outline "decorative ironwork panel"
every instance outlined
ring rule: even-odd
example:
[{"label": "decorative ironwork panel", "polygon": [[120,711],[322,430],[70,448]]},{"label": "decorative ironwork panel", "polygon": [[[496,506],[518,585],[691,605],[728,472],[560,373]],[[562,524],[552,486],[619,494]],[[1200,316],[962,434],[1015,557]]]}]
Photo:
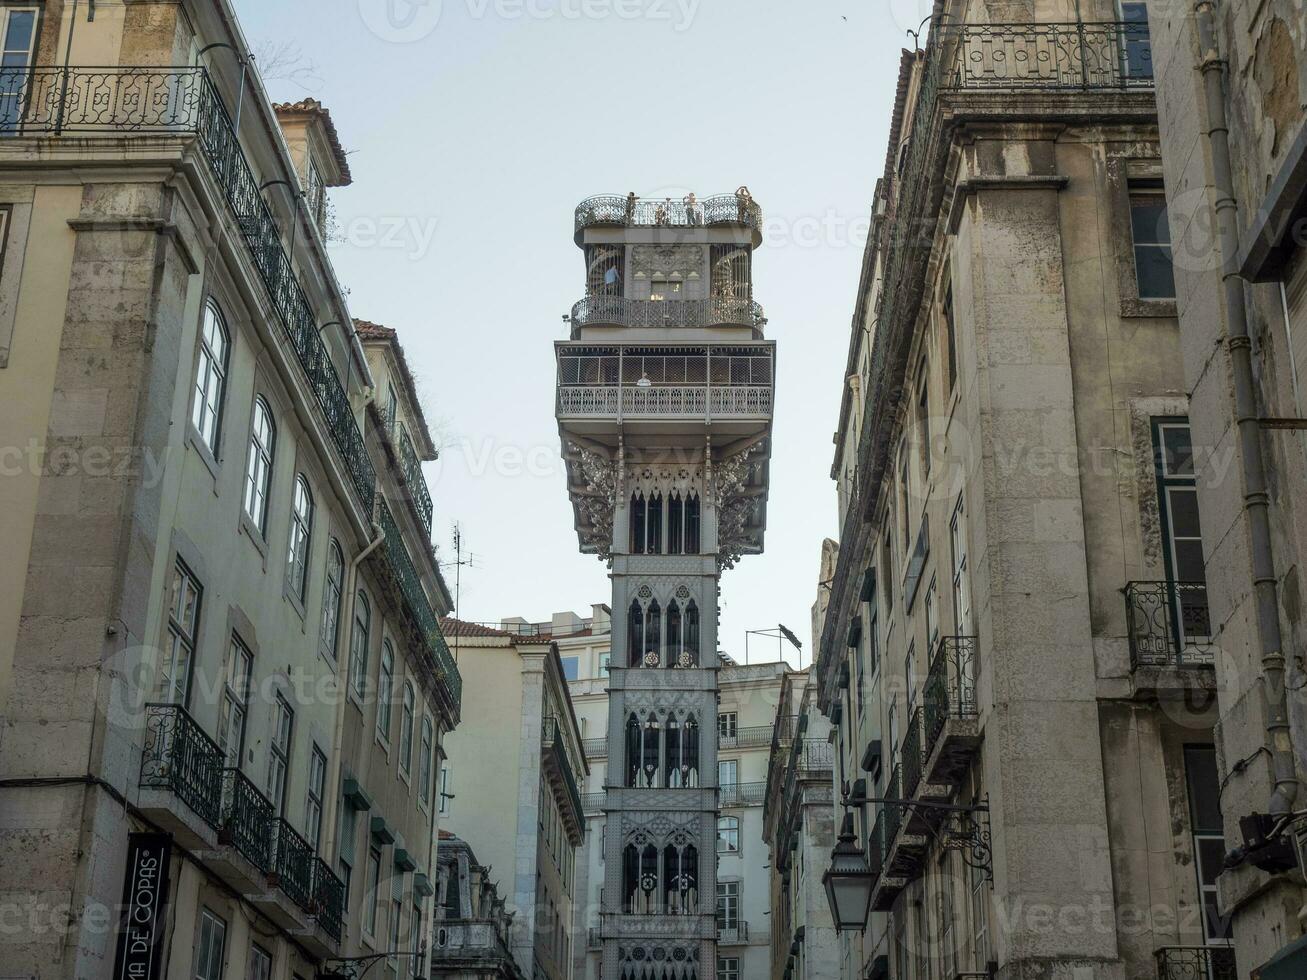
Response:
[{"label": "decorative ironwork panel", "polygon": [[647,300],[617,296],[591,295],[576,303],[572,309],[571,319],[574,326],[611,325],[639,328],[705,328],[719,326],[745,326],[760,329],[766,321],[761,305],[748,300],[722,296],[685,300]]},{"label": "decorative ironwork panel", "polygon": [[211,827],[217,830],[221,817],[223,756],[218,747],[193,718],[179,705],[152,703],[145,706],[145,741],[140,773],[140,786],[171,790]]},{"label": "decorative ironwork panel", "polygon": [[931,752],[948,719],[975,718],[978,713],[975,684],[977,663],[976,654],[978,639],[972,636],[941,637],[930,665],[923,693],[925,749],[926,757]]},{"label": "decorative ironwork panel", "polygon": [[1167,947],[1158,949],[1155,954],[1158,980],[1239,980],[1234,947],[1224,946],[1208,946],[1204,947]]},{"label": "decorative ironwork panel", "polygon": [[1208,667],[1214,664],[1215,646],[1213,642],[1206,583],[1160,581],[1156,582],[1131,582],[1126,585],[1127,623],[1133,669],[1143,666],[1182,667]]},{"label": "decorative ironwork panel", "polygon": [[1018,23],[964,25],[944,32],[946,38],[956,35],[955,63],[952,84],[961,89],[1128,89],[1153,87],[1152,51],[1147,24],[1130,22]]},{"label": "decorative ironwork panel", "polygon": [[273,859],[271,874],[275,876],[277,887],[297,905],[307,912],[313,913],[314,862],[316,858],[313,847],[282,818],[275,820],[271,826],[273,842]]},{"label": "decorative ironwork panel", "polygon": [[239,769],[229,768],[223,771],[223,797],[221,839],[235,848],[254,865],[265,872],[272,869],[272,848],[271,825],[275,817],[273,805]]},{"label": "decorative ironwork panel", "polygon": [[195,130],[207,75],[201,67],[77,67],[0,68],[0,90],[6,97],[5,104],[16,108],[4,110],[0,130],[7,134],[118,131],[148,134],[189,134]]},{"label": "decorative ironwork panel", "polygon": [[756,229],[762,226],[762,208],[751,198],[738,195],[716,195],[694,203],[665,200],[647,200],[616,195],[597,195],[582,202],[575,210],[575,229],[578,233],[588,227],[608,225],[612,226],[689,227],[722,224],[737,224]]},{"label": "decorative ironwork panel", "polygon": [[914,797],[920,784],[925,762],[925,746],[923,740],[924,729],[922,708],[917,707],[910,714],[903,737],[901,752],[902,787],[905,799]]},{"label": "decorative ironwork panel", "polygon": [[[431,533],[434,508],[432,498],[421,465],[411,441],[405,433],[399,433],[399,454],[401,470],[408,488],[408,495],[418,514],[421,523],[428,535]],[[398,432],[398,426],[392,423],[390,427],[392,435]]]},{"label": "decorative ironwork panel", "polygon": [[315,857],[312,867],[312,903],[316,920],[323,930],[333,939],[339,942],[343,935],[346,910],[346,889],[344,883],[325,862]]}]

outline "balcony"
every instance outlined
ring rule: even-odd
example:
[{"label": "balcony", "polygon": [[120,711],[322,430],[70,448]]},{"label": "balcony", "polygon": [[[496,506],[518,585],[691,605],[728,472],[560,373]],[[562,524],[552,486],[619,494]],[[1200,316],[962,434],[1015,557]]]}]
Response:
[{"label": "balcony", "polygon": [[835,748],[831,743],[823,739],[796,739],[792,745],[792,768],[800,778],[808,779],[829,777],[834,769]]},{"label": "balcony", "polygon": [[1131,22],[969,24],[943,30],[944,41],[956,40],[951,77],[945,81],[949,87],[961,89],[1117,90],[1152,89],[1154,82],[1150,39],[1147,24]]},{"label": "balcony", "polygon": [[971,636],[941,637],[931,662],[923,693],[924,776],[930,783],[954,789],[961,784],[980,745],[976,676],[978,639]]},{"label": "balcony", "polygon": [[1128,634],[1131,658],[1131,669],[1213,667],[1215,657],[1206,584],[1199,582],[1129,582],[1125,589]]},{"label": "balcony", "polygon": [[722,808],[761,805],[765,802],[767,782],[730,783],[720,787],[720,804]]},{"label": "balcony", "polygon": [[243,892],[262,891],[266,886],[266,875],[272,868],[272,849],[271,826],[275,819],[275,812],[271,803],[238,768],[223,769],[221,821],[218,831],[218,843],[224,846],[214,853],[212,862],[224,879]]},{"label": "balcony", "polygon": [[597,814],[603,812],[606,802],[606,792],[601,791],[599,792],[582,794],[581,799],[582,811],[587,814]]},{"label": "balcony", "polygon": [[573,814],[574,843],[579,844],[583,838],[585,827],[585,808],[561,731],[560,724],[556,718],[545,718],[542,739],[543,768],[546,777],[560,786],[571,805]]},{"label": "balcony", "polygon": [[222,818],[223,758],[217,745],[181,705],[152,703],[145,705],[145,740],[140,770],[141,808],[190,848],[211,846]]},{"label": "balcony", "polygon": [[722,226],[739,226],[752,229],[755,244],[760,244],[763,215],[760,206],[750,198],[731,194],[711,196],[691,204],[663,199],[634,199],[619,195],[598,195],[581,202],[575,210],[575,240],[580,244],[585,230],[600,227],[633,227],[684,228]]},{"label": "balcony", "polygon": [[380,522],[385,537],[384,554],[388,568],[398,587],[411,618],[415,633],[420,637],[432,659],[438,684],[444,688],[456,716],[461,702],[462,680],[415,567],[403,543],[402,536],[385,501],[381,500],[378,507]]},{"label": "balcony", "polygon": [[1234,947],[1224,946],[1206,946],[1202,947],[1166,947],[1156,950],[1157,980],[1239,980]]},{"label": "balcony", "polygon": [[259,182],[243,152],[229,116],[205,69],[198,67],[37,67],[15,74],[11,68],[0,74],[0,86],[22,110],[11,109],[0,123],[7,138],[99,134],[132,137],[197,137],[201,156],[229,207],[251,262],[264,285],[283,332],[320,407],[327,429],[364,509],[371,511],[375,492],[375,474],[351,406],[318,330],[318,320],[283,248],[277,222],[262,196]]},{"label": "balcony", "polygon": [[312,872],[312,908],[318,925],[332,941],[339,943],[343,937],[347,895],[344,883],[328,865],[319,858],[314,858]]},{"label": "balcony", "polygon": [[719,733],[718,740],[719,747],[728,748],[759,748],[768,746],[772,743],[775,730],[775,725],[738,727],[728,734]]},{"label": "balcony", "polygon": [[759,334],[767,321],[760,305],[749,300],[722,296],[699,299],[675,300],[630,299],[625,297],[593,295],[586,297],[574,305],[571,312],[572,331],[583,327],[602,326],[633,328],[682,328],[749,327]]},{"label": "balcony", "polygon": [[431,494],[423,472],[421,464],[411,439],[402,429],[397,420],[387,413],[383,416],[386,433],[395,449],[400,470],[406,486],[408,499],[412,505],[420,523],[429,537],[431,533],[434,509]]},{"label": "balcony", "polygon": [[740,920],[735,926],[729,927],[718,926],[718,945],[746,945],[749,941],[749,922]]}]

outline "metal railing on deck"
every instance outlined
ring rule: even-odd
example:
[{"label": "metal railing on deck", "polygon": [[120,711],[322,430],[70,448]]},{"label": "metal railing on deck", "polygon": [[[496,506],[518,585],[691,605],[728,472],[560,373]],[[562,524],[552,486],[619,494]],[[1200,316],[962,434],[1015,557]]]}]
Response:
[{"label": "metal railing on deck", "polygon": [[585,806],[576,780],[573,766],[557,718],[546,718],[544,721],[542,743],[543,750],[554,754],[557,766],[562,774],[568,797],[574,806],[578,822],[584,827]]},{"label": "metal railing on deck", "polygon": [[819,774],[831,771],[834,766],[835,749],[831,743],[823,739],[800,739],[795,741],[793,749],[794,756],[793,769],[806,775]]},{"label": "metal railing on deck", "polygon": [[590,295],[577,302],[571,310],[572,326],[611,325],[639,328],[700,328],[716,326],[747,326],[759,329],[766,321],[761,305],[750,300],[727,296],[680,300],[660,300],[638,299],[621,296]]},{"label": "metal railing on deck", "polygon": [[596,813],[602,811],[606,803],[606,791],[582,794],[581,799],[583,812],[590,813]]},{"label": "metal railing on deck", "polygon": [[882,872],[886,850],[886,808],[882,806],[878,811],[870,833],[866,842],[866,856],[870,872],[878,877]]},{"label": "metal railing on deck", "polygon": [[901,748],[901,759],[902,787],[904,798],[913,798],[919,786],[925,763],[924,752],[923,709],[919,706],[911,710],[904,733]]},{"label": "metal railing on deck", "polygon": [[436,616],[405,546],[401,534],[385,501],[381,500],[378,507],[381,526],[384,534],[386,556],[399,583],[401,592],[413,618],[418,625],[436,664],[440,679],[445,685],[454,704],[461,704],[461,676],[446,643]]},{"label": "metal railing on deck", "polygon": [[726,945],[738,945],[747,944],[749,940],[749,922],[741,920],[733,927],[718,927],[718,943]]},{"label": "metal railing on deck", "polygon": [[956,38],[954,72],[948,83],[961,89],[1116,89],[1151,88],[1154,83],[1151,45],[1147,23],[1129,22],[1068,22],[1064,23],[1010,23],[961,25],[943,30],[946,40]]},{"label": "metal railing on deck", "polygon": [[140,786],[169,789],[184,802],[207,824],[216,830],[221,820],[223,756],[217,745],[179,704],[150,703],[145,706],[145,741],[140,772]]},{"label": "metal railing on deck", "polygon": [[948,719],[975,718],[978,713],[975,685],[977,661],[976,656],[977,638],[970,636],[951,636],[940,639],[930,665],[923,693],[925,740],[925,751],[928,756]]},{"label": "metal railing on deck", "polygon": [[271,824],[275,818],[273,805],[238,768],[228,768],[223,771],[223,795],[222,818],[220,831],[223,842],[235,847],[244,857],[262,871],[269,871],[272,866]]},{"label": "metal railing on deck", "polygon": [[575,228],[577,233],[588,227],[601,225],[690,227],[723,224],[738,224],[757,229],[762,226],[762,213],[758,204],[750,198],[733,195],[714,195],[692,204],[664,199],[632,199],[618,195],[597,195],[580,202],[575,211]]},{"label": "metal railing on deck", "polygon": [[1215,656],[1206,583],[1176,581],[1137,582],[1126,585],[1127,624],[1132,670],[1144,666],[1178,667],[1213,666]]},{"label": "metal railing on deck", "polygon": [[327,864],[319,858],[314,858],[312,866],[312,904],[316,920],[324,931],[333,939],[339,942],[343,936],[345,915],[346,891],[344,883]]},{"label": "metal railing on deck", "polygon": [[[887,854],[893,846],[895,840],[901,827],[904,807],[891,804],[885,806],[882,811],[885,818],[884,825],[884,847]],[[893,770],[887,785],[885,799],[902,799],[901,791],[902,779],[901,769],[897,764]]]},{"label": "metal railing on deck", "polygon": [[1155,951],[1158,980],[1239,980],[1234,948],[1229,946],[1195,946],[1191,947],[1165,947]]},{"label": "metal railing on deck", "polygon": [[298,906],[309,913],[313,913],[314,881],[314,862],[316,858],[313,847],[283,818],[278,818],[270,825],[273,855],[271,874],[275,875],[277,887]]},{"label": "metal railing on deck", "polygon": [[721,785],[720,790],[720,803],[721,807],[754,805],[763,803],[765,799],[767,782],[746,782]]},{"label": "metal railing on deck", "polygon": [[392,439],[398,431],[398,447],[401,470],[408,488],[409,496],[419,515],[420,521],[429,536],[431,532],[434,508],[429,488],[426,482],[419,459],[408,434],[400,430],[397,423],[392,423],[391,429]]}]

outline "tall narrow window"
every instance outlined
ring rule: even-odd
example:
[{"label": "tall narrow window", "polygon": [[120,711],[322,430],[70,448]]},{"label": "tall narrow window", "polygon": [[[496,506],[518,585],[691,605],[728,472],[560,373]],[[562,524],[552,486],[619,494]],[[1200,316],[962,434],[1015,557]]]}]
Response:
[{"label": "tall narrow window", "polygon": [[1220,780],[1214,747],[1210,745],[1185,745],[1184,758],[1195,866],[1204,913],[1203,926],[1206,943],[1227,944],[1232,938],[1231,920],[1219,912],[1216,880],[1222,869],[1225,850],[1223,819],[1220,810]]},{"label": "tall narrow window", "polygon": [[1163,533],[1164,556],[1168,582],[1170,612],[1177,650],[1181,656],[1191,648],[1209,643],[1212,635],[1209,612],[1191,433],[1187,418],[1154,420],[1154,439],[1156,450],[1156,467]]},{"label": "tall narrow window", "polygon": [[411,682],[406,682],[403,689],[400,740],[400,756],[399,763],[401,771],[406,773],[410,772],[415,716],[415,693]]},{"label": "tall narrow window", "polygon": [[1135,268],[1139,299],[1172,299],[1176,297],[1171,243],[1166,200],[1160,182],[1133,182],[1130,189],[1130,206]]},{"label": "tall narrow window", "polygon": [[680,609],[675,599],[669,601],[666,617],[665,655],[665,666],[670,667],[681,667],[687,666],[680,661],[683,650],[683,642],[682,619]]},{"label": "tall narrow window", "polygon": [[719,931],[733,931],[739,928],[739,881],[734,881],[718,882],[717,889],[717,924]]},{"label": "tall narrow window", "polygon": [[668,497],[668,520],[667,553],[673,555],[684,554],[684,499],[678,494],[673,494]]},{"label": "tall narrow window", "polygon": [[651,554],[663,554],[662,532],[663,526],[663,498],[661,494],[655,494],[649,498],[647,512],[647,530],[646,553]]},{"label": "tall narrow window", "polygon": [[233,633],[229,649],[219,726],[219,744],[226,767],[240,769],[241,757],[246,725],[249,681],[251,670],[252,654],[238,636]]},{"label": "tall narrow window", "polygon": [[945,287],[941,307],[944,335],[948,390],[952,391],[955,385],[957,376],[957,346],[954,304],[952,286],[949,280],[951,272],[946,270],[944,275],[945,279]]},{"label": "tall narrow window", "polygon": [[645,667],[659,667],[659,652],[661,644],[661,609],[657,600],[652,600],[645,612]]},{"label": "tall narrow window", "polygon": [[367,876],[366,881],[367,891],[364,895],[363,922],[363,928],[368,935],[375,937],[377,926],[377,905],[381,896],[380,884],[381,876],[381,852],[374,847],[369,849],[368,859],[366,872]]},{"label": "tall narrow window", "polygon": [[184,706],[188,699],[190,674],[196,647],[201,595],[200,585],[179,559],[174,566],[170,595],[167,646],[163,653],[157,691],[158,700]]},{"label": "tall narrow window", "polygon": [[311,749],[310,767],[308,773],[304,824],[307,837],[316,850],[320,843],[327,764],[326,755],[315,745]]},{"label": "tall narrow window", "polygon": [[441,764],[438,785],[438,806],[439,814],[443,816],[449,815],[450,801],[453,797],[451,793],[450,772],[448,764]]},{"label": "tall narrow window", "polygon": [[200,331],[199,351],[196,367],[194,402],[192,410],[192,424],[209,450],[216,456],[230,346],[229,334],[222,314],[215,302],[211,300],[206,304]]},{"label": "tall narrow window", "polygon": [[289,704],[281,694],[277,694],[274,707],[274,725],[270,746],[268,771],[266,787],[268,796],[273,804],[274,812],[280,815],[284,812],[285,795],[293,731],[293,711]]},{"label": "tall narrow window", "polygon": [[634,494],[631,499],[629,514],[630,536],[630,551],[634,554],[641,554],[645,553],[647,503],[644,497]]},{"label": "tall narrow window", "polygon": [[383,643],[379,674],[377,713],[377,729],[378,735],[384,743],[389,744],[391,735],[392,708],[394,676],[394,650],[388,638]]},{"label": "tall narrow window", "polygon": [[696,602],[692,598],[687,604],[684,615],[684,650],[688,659],[688,666],[697,666],[700,662],[700,628],[699,611]]},{"label": "tall narrow window", "polygon": [[424,717],[422,722],[419,751],[419,797],[425,805],[430,803],[432,783],[432,773],[434,754],[434,735],[432,721],[428,718]]},{"label": "tall narrow window", "polygon": [[700,550],[700,498],[696,495],[690,495],[685,502],[685,545],[684,550],[686,554],[697,554]]},{"label": "tall narrow window", "polygon": [[1149,32],[1146,3],[1142,0],[1120,0],[1122,69],[1127,83],[1146,81],[1153,79],[1153,64],[1151,58],[1151,41]]},{"label": "tall narrow window", "polygon": [[329,542],[323,599],[322,617],[320,643],[323,651],[334,664],[336,657],[342,596],[344,564],[342,551],[338,541],[333,537]]},{"label": "tall narrow window", "polygon": [[918,464],[923,494],[932,468],[932,454],[929,409],[929,394],[927,362],[923,359],[919,371],[916,413],[916,436],[918,443]]},{"label": "tall narrow window", "polygon": [[960,495],[950,521],[950,540],[952,567],[951,571],[955,633],[959,636],[971,636],[971,606],[967,552],[967,535],[965,521],[965,507],[963,499]]},{"label": "tall narrow window", "polygon": [[628,644],[629,650],[628,665],[632,667],[640,667],[643,662],[645,650],[644,615],[642,608],[638,601],[633,601],[628,612]]},{"label": "tall narrow window", "polygon": [[255,942],[250,948],[247,972],[247,980],[270,980],[272,973],[272,958],[270,953]]},{"label": "tall narrow window", "polygon": [[351,639],[351,685],[355,694],[362,698],[366,691],[369,652],[370,606],[365,594],[360,590],[356,595],[354,607],[354,621]]},{"label": "tall narrow window", "polygon": [[296,478],[291,518],[288,553],[288,576],[290,586],[295,596],[302,602],[306,599],[308,558],[311,550],[311,539],[314,504],[312,494],[306,478],[301,474]]},{"label": "tall narrow window", "polygon": [[263,397],[257,397],[254,403],[246,481],[244,508],[246,515],[261,534],[266,534],[267,507],[275,448],[275,427],[269,407]]},{"label": "tall narrow window", "polygon": [[740,849],[740,822],[738,817],[730,816],[718,817],[717,824],[717,854],[727,853],[731,854],[738,853]]},{"label": "tall narrow window", "polygon": [[26,69],[31,65],[36,38],[36,27],[39,9],[35,7],[0,8],[0,38],[2,42],[0,80],[0,133],[15,133],[21,126],[23,112],[31,94],[28,90],[29,74]]},{"label": "tall narrow window", "polygon": [[226,922],[207,908],[202,908],[200,915],[194,965],[195,969],[195,980],[221,980],[225,947]]}]

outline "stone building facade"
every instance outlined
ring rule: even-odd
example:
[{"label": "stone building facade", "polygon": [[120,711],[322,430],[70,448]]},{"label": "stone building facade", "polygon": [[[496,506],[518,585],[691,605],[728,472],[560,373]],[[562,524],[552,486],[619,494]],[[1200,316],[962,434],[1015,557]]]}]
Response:
[{"label": "stone building facade", "polygon": [[558,647],[548,635],[527,635],[449,619],[443,625],[458,657],[467,686],[462,725],[449,736],[441,782],[443,824],[475,849],[484,863],[486,876],[501,889],[514,926],[509,933],[511,949],[524,975],[551,980],[570,980],[576,943],[572,924],[585,894],[585,864],[580,853],[587,829],[581,794],[588,772],[581,737]]},{"label": "stone building facade", "polygon": [[[0,935],[0,959],[8,973],[45,977],[136,976],[143,956],[171,978],[311,976],[346,957],[380,955],[395,972],[412,972],[431,922],[437,811],[434,780],[443,737],[458,721],[461,682],[436,621],[450,603],[430,544],[431,506],[419,464],[434,455],[394,331],[354,324],[325,252],[322,199],[351,177],[329,115],[318,102],[272,106],[249,64],[249,50],[227,0],[120,4],[4,4],[0,17],[8,54],[0,187],[0,441],[26,454],[0,487],[0,532],[7,546],[0,593],[0,888],[24,925]],[[383,413],[374,393],[394,390],[393,410]],[[137,913],[120,928],[125,894]]]},{"label": "stone building facade", "polygon": [[475,853],[467,843],[448,831],[441,830],[438,859],[439,870],[437,915],[433,928],[431,965],[429,975],[433,980],[525,980],[530,974],[523,972],[513,954],[511,935],[515,916],[499,893],[489,867],[480,864]]},{"label": "stone building facade", "polygon": [[1232,917],[1241,971],[1260,968],[1266,980],[1307,975],[1307,895],[1302,886],[1307,820],[1288,818],[1307,809],[1307,702],[1303,699],[1304,590],[1301,561],[1307,549],[1302,488],[1307,477],[1307,447],[1299,373],[1307,334],[1307,254],[1302,224],[1307,202],[1307,16],[1301,3],[1270,0],[1258,3],[1205,2],[1149,3],[1148,15],[1156,51],[1158,115],[1175,263],[1182,351],[1196,442],[1210,449],[1196,466],[1213,626],[1220,652],[1218,663],[1219,759],[1229,781],[1221,797],[1232,858],[1218,882],[1221,912]]},{"label": "stone building facade", "polygon": [[1225,847],[1215,744],[1214,646],[1202,557],[1194,458],[1204,452],[1190,432],[1167,225],[1151,41],[1142,2],[938,2],[924,50],[904,52],[850,340],[833,468],[842,532],[822,621],[816,680],[818,706],[833,727],[836,821],[850,814],[874,881],[865,928],[839,935],[843,977],[1112,978],[1234,977],[1236,956],[1215,892]]}]

